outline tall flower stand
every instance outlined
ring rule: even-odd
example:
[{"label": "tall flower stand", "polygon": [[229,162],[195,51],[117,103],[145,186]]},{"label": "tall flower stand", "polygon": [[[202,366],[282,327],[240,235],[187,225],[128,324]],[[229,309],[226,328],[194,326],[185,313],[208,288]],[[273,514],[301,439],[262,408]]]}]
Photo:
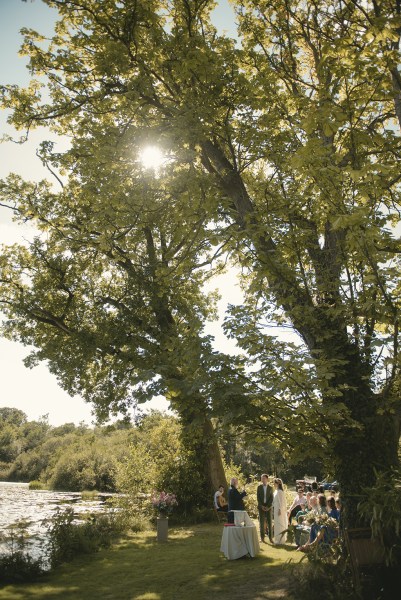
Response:
[{"label": "tall flower stand", "polygon": [[164,515],[159,515],[157,518],[157,541],[160,542],[166,542],[168,538],[168,517]]}]

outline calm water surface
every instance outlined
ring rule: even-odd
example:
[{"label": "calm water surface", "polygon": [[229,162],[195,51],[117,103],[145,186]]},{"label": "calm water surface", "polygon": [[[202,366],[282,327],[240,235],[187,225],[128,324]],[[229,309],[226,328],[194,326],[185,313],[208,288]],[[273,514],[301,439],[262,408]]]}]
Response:
[{"label": "calm water surface", "polygon": [[[46,536],[46,521],[54,516],[57,509],[72,507],[78,518],[85,513],[103,512],[104,508],[104,502],[107,495],[100,495],[96,501],[82,500],[81,493],[51,491],[45,490],[29,490],[28,484],[22,483],[16,483],[0,482],[0,534],[7,534],[8,527],[23,519],[29,522],[28,531],[30,538],[30,554],[37,556],[40,552],[41,545]],[[6,547],[3,541],[0,545],[0,552],[5,551]]]}]

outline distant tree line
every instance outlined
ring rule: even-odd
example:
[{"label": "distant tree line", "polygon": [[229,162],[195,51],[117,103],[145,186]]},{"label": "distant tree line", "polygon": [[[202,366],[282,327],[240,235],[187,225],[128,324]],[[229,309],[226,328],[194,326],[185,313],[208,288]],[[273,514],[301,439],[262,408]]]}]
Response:
[{"label": "distant tree line", "polygon": [[[186,512],[194,505],[208,505],[210,499],[200,493],[203,474],[197,470],[196,458],[190,450],[186,449],[181,440],[182,426],[179,418],[156,411],[143,415],[134,423],[122,420],[109,425],[90,427],[85,424],[68,423],[58,426],[49,425],[46,415],[35,421],[29,421],[24,411],[3,406],[0,410],[0,480],[21,482],[40,481],[43,485],[52,489],[71,491],[96,490],[104,492],[130,491],[136,493],[150,493],[156,489],[170,490],[180,497],[182,509]],[[321,463],[311,460],[296,467],[288,466],[279,450],[266,441],[251,439],[239,434],[234,427],[220,434],[220,444],[227,474],[241,472],[245,478],[258,475],[264,471],[280,474],[289,484],[306,471],[321,476]]]},{"label": "distant tree line", "polygon": [[8,407],[0,409],[0,480],[26,482],[38,480],[52,489],[77,491],[96,489],[100,491],[111,492],[116,490],[116,478],[117,466],[128,453],[128,449],[131,425],[121,421],[111,425],[92,428],[84,424],[67,423],[60,426],[51,426],[45,416],[36,421],[29,421],[23,411]]}]

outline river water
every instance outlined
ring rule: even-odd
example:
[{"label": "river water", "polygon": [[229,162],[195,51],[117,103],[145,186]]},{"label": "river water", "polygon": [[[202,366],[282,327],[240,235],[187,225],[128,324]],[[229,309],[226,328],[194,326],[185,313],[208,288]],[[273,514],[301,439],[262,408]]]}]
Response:
[{"label": "river water", "polygon": [[28,551],[32,556],[37,557],[41,554],[41,549],[47,533],[46,522],[53,517],[57,509],[72,507],[78,518],[86,513],[102,512],[105,508],[105,499],[111,495],[99,495],[98,499],[92,500],[83,500],[81,493],[67,492],[60,492],[44,490],[30,490],[28,483],[16,483],[0,482],[0,554],[7,551],[8,547],[7,543],[1,540],[2,536],[9,533],[9,527],[21,520],[28,521],[27,531],[29,535]]}]

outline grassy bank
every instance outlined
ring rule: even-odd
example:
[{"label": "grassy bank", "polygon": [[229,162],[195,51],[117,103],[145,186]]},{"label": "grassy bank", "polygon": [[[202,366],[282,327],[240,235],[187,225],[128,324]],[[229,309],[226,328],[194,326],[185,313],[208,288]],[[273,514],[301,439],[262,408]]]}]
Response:
[{"label": "grassy bank", "polygon": [[261,553],[256,557],[227,561],[220,552],[222,526],[217,524],[207,524],[190,527],[170,529],[168,543],[157,543],[155,530],[136,534],[110,549],[94,555],[78,558],[72,563],[62,566],[36,583],[29,585],[11,585],[0,589],[0,600],[178,600],[234,599],[250,600],[283,598],[294,600],[296,596],[289,593],[289,568],[286,563],[290,560],[298,562],[301,557],[294,547],[275,548],[269,544],[262,544]]}]

